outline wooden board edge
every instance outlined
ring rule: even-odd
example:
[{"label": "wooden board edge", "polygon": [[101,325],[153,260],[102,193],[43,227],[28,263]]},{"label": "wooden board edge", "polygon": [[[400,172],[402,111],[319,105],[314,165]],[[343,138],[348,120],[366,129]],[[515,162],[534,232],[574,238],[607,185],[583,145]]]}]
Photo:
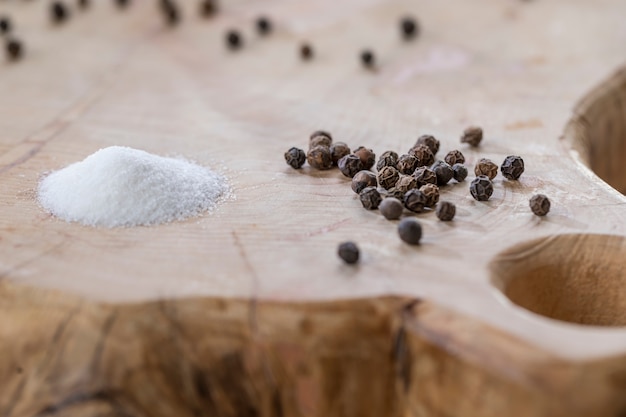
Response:
[{"label": "wooden board edge", "polygon": [[387,297],[326,302],[296,303],[214,298],[181,299],[129,304],[102,304],[59,292],[5,283],[0,284],[0,392],[0,415],[7,416],[141,416],[249,415],[268,416],[410,416],[433,415],[458,416],[615,416],[626,410],[626,355],[592,362],[575,362],[556,357],[492,328],[427,301],[398,297]]}]

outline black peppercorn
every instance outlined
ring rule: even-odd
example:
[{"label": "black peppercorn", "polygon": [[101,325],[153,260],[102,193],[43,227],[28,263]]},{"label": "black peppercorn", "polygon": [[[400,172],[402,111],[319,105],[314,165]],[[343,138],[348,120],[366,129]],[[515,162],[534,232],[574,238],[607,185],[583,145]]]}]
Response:
[{"label": "black peppercorn", "polygon": [[340,159],[337,164],[339,169],[343,175],[347,177],[352,178],[359,172],[363,170],[363,166],[360,158],[353,154],[348,154]]},{"label": "black peppercorn", "polygon": [[441,186],[441,185],[445,185],[454,177],[454,173],[450,165],[443,161],[438,161],[430,168],[435,172],[437,179],[437,184]]},{"label": "black peppercorn", "polygon": [[339,245],[337,251],[338,255],[345,263],[350,264],[355,264],[359,259],[359,250],[357,246],[354,242],[348,241],[349,242],[344,242]]},{"label": "black peppercorn", "polygon": [[295,169],[298,169],[302,167],[306,159],[305,151],[296,147],[291,147],[288,151],[284,153],[284,157],[288,165]]},{"label": "black peppercorn", "polygon": [[387,193],[386,197],[389,198],[395,198],[403,202],[404,200],[405,192],[401,190],[394,187],[388,190],[387,189]]},{"label": "black peppercorn", "polygon": [[435,161],[434,155],[428,146],[424,144],[420,144],[413,147],[409,150],[409,154],[417,158],[417,166],[419,167],[424,166],[428,166],[432,165]]},{"label": "black peppercorn", "polygon": [[454,150],[447,153],[443,160],[451,166],[452,166],[458,163],[461,164],[465,163],[465,158],[463,154],[459,151],[458,150]]},{"label": "black peppercorn", "polygon": [[361,190],[359,194],[359,198],[364,208],[371,210],[377,209],[381,202],[382,198],[375,186],[371,186],[365,188]]},{"label": "black peppercorn", "polygon": [[476,165],[474,171],[476,176],[483,175],[487,176],[491,181],[497,176],[498,166],[490,160],[486,158],[481,158]]},{"label": "black peppercorn", "polygon": [[331,156],[333,164],[337,165],[339,160],[345,156],[351,153],[351,151],[347,144],[340,142],[335,142],[330,148]]},{"label": "black peppercorn", "polygon": [[422,228],[420,224],[416,219],[412,218],[404,218],[398,225],[398,229],[399,237],[405,242],[412,245],[416,245],[420,242],[422,235]]},{"label": "black peppercorn", "polygon": [[378,182],[380,186],[387,190],[393,188],[399,180],[400,174],[397,169],[391,166],[387,166],[378,172]]},{"label": "black peppercorn", "polygon": [[58,24],[64,22],[70,17],[69,12],[66,6],[63,2],[59,1],[55,1],[50,4],[50,12],[51,18],[53,22]]},{"label": "black peppercorn", "polygon": [[419,190],[425,195],[426,199],[426,207],[432,208],[438,203],[440,196],[439,186],[431,184],[427,184],[420,187]]},{"label": "black peppercorn", "polygon": [[413,174],[413,176],[416,180],[419,188],[420,187],[426,184],[437,184],[437,177],[434,171],[427,167],[418,167]]},{"label": "black peppercorn", "polygon": [[375,162],[376,156],[372,149],[369,149],[362,146],[359,146],[353,153],[358,156],[361,160],[363,164],[364,169],[370,169],[374,166]]},{"label": "black peppercorn", "polygon": [[313,47],[309,44],[305,43],[301,45],[300,46],[299,50],[300,54],[300,57],[304,60],[308,60],[312,59],[314,54],[313,49]]},{"label": "black peppercorn", "polygon": [[409,17],[403,17],[400,22],[400,26],[401,36],[406,40],[410,40],[414,38],[418,33],[418,26],[416,22],[413,18]]},{"label": "black peppercorn", "polygon": [[307,154],[307,161],[311,167],[320,170],[326,170],[332,168],[333,164],[331,155],[329,147],[325,146],[317,146],[309,150]]},{"label": "black peppercorn", "polygon": [[436,210],[436,216],[442,221],[452,221],[456,213],[456,207],[453,203],[446,201],[442,201],[437,205]]},{"label": "black peppercorn", "polygon": [[3,16],[1,17],[0,18],[0,33],[5,34],[10,32],[12,28],[11,22],[9,18],[7,16]]},{"label": "black peppercorn", "polygon": [[85,9],[89,7],[90,5],[90,1],[88,0],[78,0],[77,4],[80,9]]},{"label": "black peppercorn", "polygon": [[413,176],[407,175],[403,175],[402,173],[396,183],[394,188],[395,188],[400,191],[405,193],[412,189],[414,189],[418,188],[417,182],[415,178]]},{"label": "black peppercorn", "polygon": [[468,170],[467,169],[464,165],[457,163],[452,166],[453,172],[453,177],[457,182],[461,182],[464,181],[468,174]]},{"label": "black peppercorn", "polygon": [[358,194],[366,187],[377,187],[377,182],[376,175],[370,171],[362,170],[354,175],[352,180],[351,187],[354,192]]},{"label": "black peppercorn", "polygon": [[234,30],[230,30],[226,33],[225,37],[227,44],[227,45],[231,50],[235,50],[239,49],[243,46],[243,42],[241,34],[238,31]]},{"label": "black peppercorn", "polygon": [[384,217],[389,220],[394,220],[399,219],[402,214],[404,207],[402,203],[399,199],[392,197],[388,197],[381,202],[379,206],[379,210]]},{"label": "black peppercorn", "polygon": [[332,140],[330,137],[323,135],[320,135],[310,138],[309,143],[309,147],[310,149],[317,146],[323,146],[330,147],[332,144]]},{"label": "black peppercorn", "polygon": [[130,4],[130,0],[115,0],[115,2],[119,8],[125,8]]},{"label": "black peppercorn", "polygon": [[460,139],[461,143],[467,143],[472,146],[475,147],[479,146],[483,138],[483,132],[482,128],[475,126],[471,126],[466,128],[463,133]]},{"label": "black peppercorn", "polygon": [[360,55],[360,59],[363,65],[367,68],[373,68],[375,64],[375,58],[374,53],[370,50],[363,50]]},{"label": "black peppercorn", "polygon": [[171,0],[160,0],[160,7],[166,22],[169,26],[174,26],[179,23],[180,19],[180,13],[177,5]]},{"label": "black peppercorn", "polygon": [[398,154],[393,151],[385,151],[379,158],[378,163],[377,161],[376,167],[377,171],[381,171],[384,167],[389,166],[393,166],[391,167],[397,168]]},{"label": "black peppercorn", "polygon": [[506,157],[500,168],[501,171],[504,177],[510,180],[518,180],[524,171],[524,162],[522,158],[518,156],[512,155]]},{"label": "black peppercorn", "polygon": [[18,60],[22,57],[23,51],[22,43],[15,39],[8,39],[5,45],[7,58],[12,61]]},{"label": "black peppercorn", "polygon": [[266,17],[259,17],[256,21],[256,26],[258,33],[262,36],[268,35],[272,30],[272,25],[270,20]]},{"label": "black peppercorn", "polygon": [[474,199],[478,201],[486,201],[490,198],[493,193],[493,185],[488,176],[480,175],[473,180],[470,184],[470,192]]},{"label": "black peppercorn", "polygon": [[331,141],[332,143],[332,136],[330,132],[323,130],[317,130],[310,134],[309,138],[310,140],[318,136],[324,136],[328,137]]},{"label": "black peppercorn", "polygon": [[431,151],[434,156],[438,153],[440,146],[440,141],[433,136],[431,135],[421,135],[417,140],[414,146],[423,145],[424,145],[428,146]]},{"label": "black peppercorn", "polygon": [[536,194],[529,200],[529,205],[533,213],[538,216],[544,216],[548,214],[550,210],[551,204],[547,196],[540,194]]},{"label": "black peppercorn", "polygon": [[210,17],[214,16],[217,12],[218,8],[216,0],[203,0],[200,4],[200,14],[205,17]]},{"label": "black peppercorn", "polygon": [[419,213],[423,211],[426,206],[427,202],[427,197],[420,190],[416,189],[412,189],[405,193],[404,200],[404,204],[407,209],[414,212]]},{"label": "black peppercorn", "polygon": [[412,155],[407,154],[400,156],[396,165],[399,172],[403,174],[410,175],[414,173],[418,166],[418,160]]}]

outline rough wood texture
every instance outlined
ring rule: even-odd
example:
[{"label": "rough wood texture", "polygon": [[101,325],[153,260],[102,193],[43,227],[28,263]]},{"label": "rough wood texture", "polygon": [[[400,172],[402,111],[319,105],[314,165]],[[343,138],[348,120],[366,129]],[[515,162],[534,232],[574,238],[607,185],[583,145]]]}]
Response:
[{"label": "rough wood texture", "polygon": [[[216,19],[202,20],[187,2],[184,23],[174,31],[163,27],[151,2],[136,2],[124,13],[102,2],[57,29],[48,25],[43,2],[3,2],[28,50],[24,61],[0,67],[0,277],[5,281],[0,288],[0,416],[318,416],[618,416],[626,413],[626,335],[624,316],[625,197],[624,136],[626,130],[624,53],[626,4],[622,0],[505,2],[498,0],[452,1],[322,1],[299,3],[275,0],[264,2],[232,1]],[[236,198],[223,203],[214,213],[191,221],[150,228],[92,229],[53,219],[38,208],[34,194],[41,173],[64,166],[108,145],[127,145],[160,154],[183,154],[229,175]],[[523,155],[527,170],[518,183],[496,178],[493,199],[482,204],[469,197],[468,183],[446,186],[442,197],[458,204],[456,221],[444,225],[431,212],[419,216],[426,234],[422,246],[409,248],[398,240],[394,223],[363,209],[340,172],[292,171],[281,158],[289,146],[306,146],[308,133],[322,127],[350,145],[405,152],[420,134],[430,133],[442,140],[441,154],[460,147],[470,168],[483,156],[500,163],[509,154]],[[398,39],[396,20],[407,12],[419,17],[423,29],[417,42],[406,44]],[[360,266],[340,265],[335,245],[347,239],[358,241],[364,253]],[[483,125],[487,137],[477,151],[460,145],[457,137],[469,123]],[[251,33],[253,18],[262,12],[275,18],[278,31],[263,41]],[[247,46],[236,55],[224,50],[223,31],[230,27],[243,27]],[[526,201],[537,191],[549,196],[554,206],[544,220],[531,215]],[[379,66],[375,72],[361,69],[357,55],[364,46],[376,50]],[[316,60],[306,64],[297,60],[297,46],[303,38],[316,45]]]},{"label": "rough wood texture", "polygon": [[0,398],[1,416],[133,416],[137,417],[196,416],[442,416],[618,416],[626,410],[626,367],[622,358],[579,363],[568,361],[543,352],[473,320],[417,300],[388,298],[317,303],[279,304],[267,302],[256,305],[244,300],[190,299],[118,306],[93,304],[76,297],[6,285],[0,295],[1,314],[0,339],[4,342],[0,373],[3,394]]}]

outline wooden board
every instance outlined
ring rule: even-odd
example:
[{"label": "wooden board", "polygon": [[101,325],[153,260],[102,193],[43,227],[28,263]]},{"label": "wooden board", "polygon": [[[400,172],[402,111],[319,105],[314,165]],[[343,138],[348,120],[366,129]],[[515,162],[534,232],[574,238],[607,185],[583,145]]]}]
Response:
[{"label": "wooden board", "polygon": [[[3,279],[0,308],[0,392],[0,416],[90,416],[285,415],[616,416],[626,412],[626,316],[625,197],[593,173],[625,192],[626,71],[618,71],[624,60],[626,2],[619,0],[581,1],[345,1],[344,2],[235,1],[224,4],[220,16],[206,21],[196,16],[195,3],[186,2],[184,23],[173,31],[163,26],[152,2],[136,2],[124,13],[102,2],[60,27],[50,27],[43,3],[5,2],[0,6],[14,17],[18,35],[27,43],[25,60],[0,67],[0,275]],[[38,207],[34,193],[43,172],[58,169],[109,145],[125,145],[164,155],[183,155],[227,174],[235,196],[209,215],[170,225],[122,229],[94,229],[53,219]],[[325,128],[350,145],[405,152],[420,134],[432,133],[442,141],[442,152],[461,148],[470,168],[483,156],[500,163],[507,154],[522,154],[527,170],[518,183],[496,178],[494,195],[486,204],[472,200],[467,182],[445,186],[444,197],[457,205],[457,216],[451,224],[439,222],[432,212],[420,215],[425,237],[420,247],[409,247],[398,240],[395,223],[363,208],[339,171],[291,170],[281,156],[291,146],[306,147],[309,132]],[[337,243],[349,239],[360,243],[364,258],[356,268],[342,265],[335,255]],[[417,42],[399,41],[397,19],[407,13],[417,16],[424,27]],[[553,206],[549,217],[538,219],[529,212],[527,199],[537,191],[550,196]],[[460,145],[460,132],[470,124],[482,125],[487,135],[479,150]],[[235,54],[224,49],[223,32],[231,26],[244,30],[246,47]],[[254,18],[263,12],[279,25],[270,39],[260,39],[252,32]],[[365,46],[375,49],[380,66],[373,72],[359,67],[358,54]],[[303,64],[296,49],[303,39],[316,46],[316,60]]]}]

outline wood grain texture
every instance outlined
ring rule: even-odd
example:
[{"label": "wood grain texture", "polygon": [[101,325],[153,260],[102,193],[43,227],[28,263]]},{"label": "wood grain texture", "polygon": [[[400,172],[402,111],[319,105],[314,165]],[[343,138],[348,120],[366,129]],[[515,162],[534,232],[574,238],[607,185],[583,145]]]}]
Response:
[{"label": "wood grain texture", "polygon": [[133,305],[102,305],[50,291],[4,285],[0,288],[2,359],[0,363],[0,414],[4,416],[191,416],[403,416],[407,415],[494,416],[617,416],[626,411],[626,399],[623,395],[626,364],[622,358],[582,363],[563,360],[475,321],[416,299],[387,298],[311,303],[284,303],[266,302],[255,306],[247,300],[201,299],[166,300]]},{"label": "wood grain texture", "polygon": [[[355,415],[468,416],[617,416],[625,412],[626,338],[623,309],[626,199],[623,195],[626,120],[624,55],[626,3],[620,0],[498,1],[358,0],[302,2],[225,1],[219,18],[207,20],[197,17],[194,2],[184,3],[184,24],[174,30],[163,26],[152,2],[136,2],[124,13],[103,2],[60,27],[50,27],[43,2],[3,2],[0,7],[12,15],[28,50],[22,63],[0,65],[0,228],[1,330],[0,392],[0,416]],[[54,219],[38,207],[35,194],[40,177],[109,145],[125,145],[164,155],[183,155],[228,175],[235,197],[201,218],[156,227],[95,229]],[[380,153],[388,149],[406,152],[419,134],[432,133],[442,141],[441,154],[460,147],[470,168],[483,156],[500,163],[509,153],[523,156],[527,170],[518,183],[496,177],[494,195],[486,204],[472,200],[467,183],[447,185],[442,194],[458,206],[454,223],[441,223],[431,212],[418,216],[424,227],[424,243],[415,249],[399,242],[394,223],[363,209],[339,171],[290,170],[281,157],[290,146],[306,147],[308,133],[321,127],[351,146],[365,145]],[[418,41],[407,44],[398,40],[397,19],[408,12],[418,17],[423,29]],[[342,266],[335,253],[338,242],[357,240],[364,255],[358,267]],[[460,145],[459,134],[469,124],[482,125],[487,136],[479,149]],[[551,197],[551,215],[539,220],[528,209],[527,199],[538,191]],[[243,29],[246,47],[236,55],[223,48],[223,32],[232,26]],[[278,30],[267,40],[252,33],[254,18],[262,12],[274,18]],[[379,64],[376,72],[361,69],[357,56],[364,47],[374,48]],[[296,50],[303,39],[316,46],[316,60],[303,64]]]}]

